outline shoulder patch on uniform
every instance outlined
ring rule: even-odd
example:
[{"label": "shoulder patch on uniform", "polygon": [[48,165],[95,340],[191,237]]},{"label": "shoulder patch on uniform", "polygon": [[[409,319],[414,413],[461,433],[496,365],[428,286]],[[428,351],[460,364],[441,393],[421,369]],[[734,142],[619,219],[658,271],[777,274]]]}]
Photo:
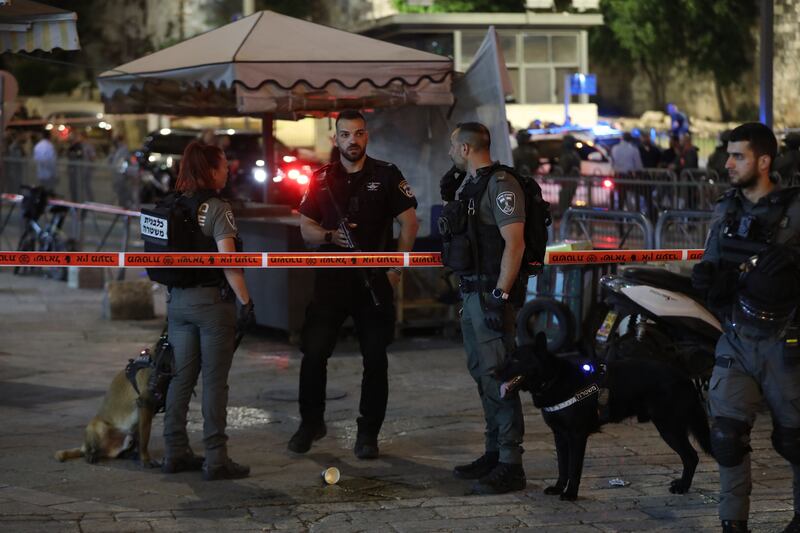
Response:
[{"label": "shoulder patch on uniform", "polygon": [[516,205],[516,194],[511,191],[503,191],[498,194],[496,198],[496,202],[500,210],[506,215],[510,215],[514,213]]},{"label": "shoulder patch on uniform", "polygon": [[231,210],[226,210],[225,215],[227,221],[233,230],[238,231],[237,227],[236,226],[233,214]]},{"label": "shoulder patch on uniform", "polygon": [[198,216],[197,218],[199,227],[204,227],[206,222],[207,214],[209,209],[209,205],[206,201],[198,207]]},{"label": "shoulder patch on uniform", "polygon": [[414,198],[414,194],[410,186],[406,180],[402,180],[398,186],[399,189],[403,194],[409,198]]}]

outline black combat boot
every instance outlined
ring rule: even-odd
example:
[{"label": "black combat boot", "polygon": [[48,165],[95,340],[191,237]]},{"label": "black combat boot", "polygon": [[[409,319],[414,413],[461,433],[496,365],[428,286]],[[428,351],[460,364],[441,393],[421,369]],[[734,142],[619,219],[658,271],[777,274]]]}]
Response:
[{"label": "black combat boot", "polygon": [[288,449],[293,452],[301,454],[309,451],[313,441],[319,440],[327,434],[327,429],[324,420],[316,423],[303,421],[296,432],[291,438],[288,444]]},{"label": "black combat boot", "polygon": [[748,525],[746,520],[722,520],[722,533],[749,533]]},{"label": "black combat boot", "polygon": [[161,469],[163,473],[170,474],[186,471],[200,471],[204,463],[204,456],[195,455],[190,449],[187,453],[180,455],[165,456],[161,465]]},{"label": "black combat boot", "polygon": [[204,480],[209,481],[228,479],[240,479],[248,477],[250,472],[250,467],[236,463],[227,457],[223,462],[210,465],[206,462],[202,468],[202,476]]},{"label": "black combat boot", "polygon": [[456,478],[465,479],[479,479],[490,473],[497,465],[499,461],[499,452],[486,452],[480,457],[474,461],[468,464],[456,466],[453,470],[453,474]]},{"label": "black combat boot", "polygon": [[478,494],[502,494],[515,491],[524,490],[526,486],[526,477],[522,465],[499,462],[495,468],[490,473],[483,477],[472,487],[473,493]]},{"label": "black combat boot", "polygon": [[377,442],[377,436],[373,436],[365,433],[358,433],[354,449],[354,455],[360,459],[375,459],[379,457],[379,450]]},{"label": "black combat boot", "polygon": [[793,518],[783,531],[783,533],[800,533],[800,513],[795,512]]}]

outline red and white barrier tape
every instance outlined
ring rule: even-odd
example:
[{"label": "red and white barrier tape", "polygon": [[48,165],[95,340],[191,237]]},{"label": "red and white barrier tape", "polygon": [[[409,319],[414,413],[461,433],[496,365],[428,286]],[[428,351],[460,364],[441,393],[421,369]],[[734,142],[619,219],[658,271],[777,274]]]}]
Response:
[{"label": "red and white barrier tape", "polygon": [[[121,207],[93,202],[81,203],[58,199],[48,199],[48,205],[53,205],[79,209],[111,214],[136,217],[142,216],[140,212],[126,209]],[[24,197],[18,194],[2,193],[0,199],[15,203],[20,203]]]},{"label": "red and white barrier tape", "polygon": [[[0,252],[0,267],[42,267],[65,266],[88,267],[159,268],[321,268],[427,267],[441,266],[440,253],[410,252],[384,253],[290,253],[274,252],[252,253],[157,253],[103,252],[92,253],[72,252],[9,252]],[[586,265],[620,263],[670,262],[701,259],[704,250],[693,249],[675,249],[671,250],[631,250],[548,252],[545,265]]]}]

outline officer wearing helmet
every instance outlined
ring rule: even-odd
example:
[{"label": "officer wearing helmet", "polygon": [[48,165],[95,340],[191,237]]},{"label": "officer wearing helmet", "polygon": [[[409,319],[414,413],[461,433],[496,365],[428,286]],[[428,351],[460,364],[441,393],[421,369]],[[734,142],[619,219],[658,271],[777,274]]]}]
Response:
[{"label": "officer wearing helmet", "polygon": [[693,286],[707,293],[710,306],[723,316],[724,330],[716,348],[716,360],[709,387],[709,405],[712,418],[711,438],[713,451],[720,468],[720,495],[719,512],[723,532],[746,532],[752,484],[750,465],[750,432],[762,400],[769,406],[773,421],[772,443],[775,450],[792,465],[795,515],[785,532],[800,532],[800,352],[796,327],[796,309],[800,291],[800,188],[784,188],[770,179],[770,170],[777,153],[777,141],[772,131],[761,123],[746,123],[731,131],[726,165],[732,188],[718,200],[702,261],[695,266],[692,275]]}]

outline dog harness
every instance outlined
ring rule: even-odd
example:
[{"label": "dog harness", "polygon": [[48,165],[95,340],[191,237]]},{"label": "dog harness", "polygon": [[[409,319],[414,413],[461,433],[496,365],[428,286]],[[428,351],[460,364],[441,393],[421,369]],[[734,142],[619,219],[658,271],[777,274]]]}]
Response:
[{"label": "dog harness", "polygon": [[595,382],[588,387],[580,391],[568,400],[552,406],[540,408],[545,412],[554,412],[562,410],[579,402],[591,396],[596,393],[599,393],[601,389]]},{"label": "dog harness", "polygon": [[136,380],[136,376],[139,371],[144,368],[154,368],[155,366],[151,358],[150,349],[144,349],[136,359],[129,359],[129,361],[125,368],[125,375],[138,395],[142,395],[138,387]]}]

